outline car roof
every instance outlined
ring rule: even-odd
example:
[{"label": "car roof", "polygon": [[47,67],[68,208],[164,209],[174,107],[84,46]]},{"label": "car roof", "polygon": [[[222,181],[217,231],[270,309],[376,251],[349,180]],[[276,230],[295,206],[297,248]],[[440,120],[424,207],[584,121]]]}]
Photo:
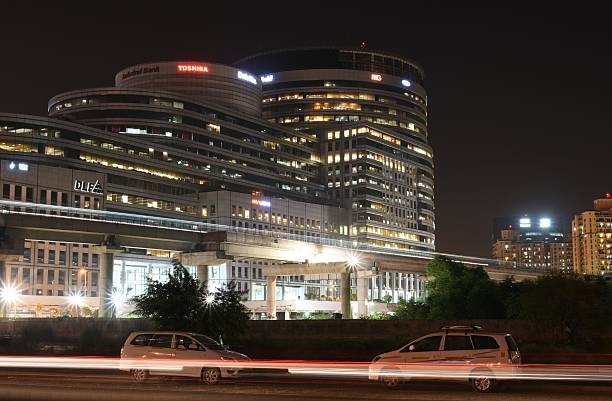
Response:
[{"label": "car roof", "polygon": [[430,334],[437,334],[441,335],[445,334],[466,335],[479,335],[498,336],[502,336],[511,335],[507,333],[498,332],[494,332],[479,330],[449,330],[447,331],[443,331],[432,333]]},{"label": "car roof", "polygon": [[152,330],[150,331],[140,331],[132,332],[131,335],[152,334],[166,334],[171,335],[169,334],[182,335],[192,335],[190,336],[198,335],[202,335],[202,334],[190,332],[178,331],[158,331]]}]

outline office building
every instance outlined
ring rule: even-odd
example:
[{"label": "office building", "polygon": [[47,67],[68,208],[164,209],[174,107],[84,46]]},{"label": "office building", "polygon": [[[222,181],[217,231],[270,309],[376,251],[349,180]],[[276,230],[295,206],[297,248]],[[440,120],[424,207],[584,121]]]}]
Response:
[{"label": "office building", "polygon": [[612,194],[606,193],[604,197],[595,200],[593,209],[575,215],[572,224],[573,259],[574,271],[578,273],[592,275],[609,275],[612,271]]},{"label": "office building", "polygon": [[518,218],[501,218],[495,220],[492,250],[493,258],[501,261],[510,262],[519,267],[561,272],[572,272],[572,247],[570,237],[561,231],[555,221],[548,217],[542,217],[538,219],[533,219],[528,216],[522,216]]},{"label": "office building", "polygon": [[[163,217],[240,228],[265,235],[287,235],[305,239],[354,241],[356,245],[407,250],[434,250],[433,152],[427,143],[425,100],[421,68],[396,56],[368,53],[372,63],[347,65],[320,76],[314,71],[297,78],[282,65],[266,76],[243,67],[192,61],[146,63],[129,67],[116,74],[114,86],[71,91],[54,96],[48,103],[48,117],[0,113],[0,173],[3,207],[15,210],[15,202],[25,202],[19,209],[26,213],[30,204],[58,206],[57,217],[63,217],[62,208],[78,208]],[[102,257],[92,243],[27,239],[19,244],[3,242],[3,248],[18,249],[21,254],[0,265],[0,281],[18,287],[23,301],[17,315],[55,316],[61,313],[70,295],[84,296],[92,308],[99,306]],[[114,258],[113,288],[126,298],[143,293],[148,279],[164,279],[176,254],[165,249],[144,246],[123,248]],[[275,262],[251,258],[209,267],[208,278],[213,287],[235,280],[239,289],[247,291],[246,302],[254,311],[265,296],[267,285],[260,269]],[[291,301],[338,301],[339,279],[336,274],[284,277],[277,286],[277,299]],[[285,111],[270,106],[272,93],[292,91],[298,80],[321,79],[320,87],[306,85],[302,95],[329,96],[307,104],[313,109],[293,125],[274,115]],[[415,274],[387,274],[369,279],[369,300],[392,294],[393,300],[423,296],[424,284]],[[341,113],[346,102],[363,108],[355,114]],[[328,124],[319,124],[319,115],[334,115]],[[334,311],[335,305],[321,303],[323,311]],[[319,311],[317,304],[307,304],[307,311]],[[286,91],[270,84],[286,83]],[[292,310],[297,314],[306,311],[298,306]],[[343,57],[353,53],[335,49]],[[345,95],[354,100],[339,100]]]}]

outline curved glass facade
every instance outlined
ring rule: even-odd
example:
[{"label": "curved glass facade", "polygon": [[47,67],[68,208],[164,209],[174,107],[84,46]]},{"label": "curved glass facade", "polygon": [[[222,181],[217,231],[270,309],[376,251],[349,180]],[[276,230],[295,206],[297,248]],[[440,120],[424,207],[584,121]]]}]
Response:
[{"label": "curved glass facade", "polygon": [[324,174],[322,183],[327,186],[328,197],[353,210],[351,222],[351,234],[363,242],[373,245],[395,248],[435,249],[435,228],[433,150],[428,144],[427,119],[427,98],[423,83],[424,73],[418,65],[400,57],[375,51],[321,48],[283,50],[255,55],[236,62],[237,66],[255,71],[262,76],[263,84],[262,115],[269,121],[318,138]]}]

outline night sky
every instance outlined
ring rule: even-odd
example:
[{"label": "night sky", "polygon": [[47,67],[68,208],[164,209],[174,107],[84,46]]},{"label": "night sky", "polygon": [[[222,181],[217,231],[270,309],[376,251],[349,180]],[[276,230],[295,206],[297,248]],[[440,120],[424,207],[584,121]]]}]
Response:
[{"label": "night sky", "polygon": [[58,93],[74,89],[113,85],[114,74],[124,67],[141,62],[182,59],[229,63],[246,55],[273,48],[321,45],[356,46],[364,39],[368,48],[396,52],[416,61],[425,68],[429,105],[429,132],[435,154],[437,250],[489,257],[493,217],[529,213],[534,216],[546,213],[568,227],[573,214],[591,207],[592,199],[612,189],[612,93],[611,30],[607,10],[552,7],[535,9],[530,4],[505,8],[416,6],[416,2],[401,2],[403,8],[390,2],[353,2],[346,5],[317,6],[317,2],[225,2],[226,8],[217,8],[208,1],[199,9],[191,9],[176,2],[118,2],[104,9],[90,6],[95,2],[55,3],[28,2],[28,7],[2,5],[0,28],[0,111],[44,115],[48,99]]}]

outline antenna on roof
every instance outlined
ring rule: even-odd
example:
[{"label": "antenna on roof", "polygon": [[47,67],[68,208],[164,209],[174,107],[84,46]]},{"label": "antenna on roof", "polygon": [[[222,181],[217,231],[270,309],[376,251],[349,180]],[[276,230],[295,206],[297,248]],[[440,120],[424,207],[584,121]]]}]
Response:
[{"label": "antenna on roof", "polygon": [[360,44],[360,48],[365,49],[366,47],[366,43],[363,39]]}]

